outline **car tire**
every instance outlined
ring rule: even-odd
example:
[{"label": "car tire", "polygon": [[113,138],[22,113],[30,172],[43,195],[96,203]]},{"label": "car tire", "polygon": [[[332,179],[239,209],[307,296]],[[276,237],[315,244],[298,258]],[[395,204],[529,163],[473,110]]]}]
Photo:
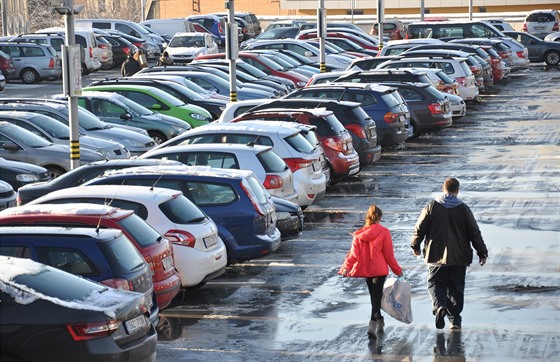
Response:
[{"label": "car tire", "polygon": [[64,174],[65,172],[64,170],[56,166],[48,166],[46,167],[52,179],[54,179]]},{"label": "car tire", "polygon": [[20,78],[24,84],[29,84],[38,83],[40,80],[39,74],[33,69],[31,68],[26,68],[22,70],[20,74]]},{"label": "car tire", "polygon": [[167,137],[162,133],[158,131],[149,131],[148,133],[150,137],[154,140],[157,145],[158,145],[166,141],[167,141]]},{"label": "car tire", "polygon": [[544,59],[545,63],[549,66],[555,66],[559,65],[560,61],[560,52],[553,50],[548,52],[547,52],[544,57]]}]

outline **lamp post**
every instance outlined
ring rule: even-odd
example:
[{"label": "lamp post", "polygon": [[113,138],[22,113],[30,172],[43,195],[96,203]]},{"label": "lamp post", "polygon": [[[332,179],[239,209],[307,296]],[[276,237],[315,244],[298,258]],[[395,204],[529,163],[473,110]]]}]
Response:
[{"label": "lamp post", "polygon": [[317,27],[319,39],[319,45],[320,55],[319,53],[320,70],[321,74],[326,72],[326,60],[325,41],[327,25],[326,22],[326,12],[324,4],[324,0],[319,0],[319,5],[317,11]]},{"label": "lamp post", "polygon": [[65,16],[65,45],[62,49],[63,81],[63,93],[68,96],[69,116],[70,140],[70,151],[71,169],[80,167],[79,123],[78,120],[78,109],[77,96],[81,94],[82,85],[81,82],[81,53],[80,46],[75,44],[74,15],[79,13],[84,6],[73,7],[73,0],[50,0],[50,3],[58,14]]},{"label": "lamp post", "polygon": [[236,81],[236,60],[238,57],[238,27],[235,19],[234,0],[227,0],[225,3],[225,8],[228,9],[228,20],[226,28],[226,57],[229,62],[230,84],[230,102],[237,102]]}]

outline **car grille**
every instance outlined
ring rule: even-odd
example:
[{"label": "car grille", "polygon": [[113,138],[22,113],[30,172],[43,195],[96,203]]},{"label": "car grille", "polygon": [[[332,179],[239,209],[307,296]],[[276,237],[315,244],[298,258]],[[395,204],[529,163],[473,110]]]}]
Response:
[{"label": "car grille", "polygon": [[5,192],[0,192],[0,198],[7,198],[12,196],[15,195],[15,191],[13,189]]}]

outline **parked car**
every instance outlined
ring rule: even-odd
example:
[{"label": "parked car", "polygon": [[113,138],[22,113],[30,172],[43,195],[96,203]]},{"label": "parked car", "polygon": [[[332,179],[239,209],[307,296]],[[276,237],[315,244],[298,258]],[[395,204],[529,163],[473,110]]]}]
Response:
[{"label": "parked car", "polygon": [[295,39],[295,38],[300,30],[299,26],[288,26],[286,27],[277,27],[269,29],[268,28],[260,34],[253,38],[245,40],[240,43],[240,48],[243,49],[248,45],[258,40],[286,39]]},{"label": "parked car", "polygon": [[520,42],[522,44],[527,48],[529,61],[534,62],[544,62],[549,66],[556,66],[560,64],[560,43],[552,41],[545,41],[531,34],[522,32],[505,32],[505,34]]},{"label": "parked car", "polygon": [[503,19],[486,19],[482,20],[490,24],[497,29],[503,32],[506,31],[514,31],[514,29],[511,24]]},{"label": "parked car", "polygon": [[218,53],[218,46],[214,41],[210,34],[195,32],[189,33],[179,33],[175,34],[167,46],[164,50],[175,64],[180,64],[189,63],[199,55]]},{"label": "parked car", "polygon": [[[102,120],[110,123],[128,125],[145,129],[157,145],[180,134],[192,128],[189,124],[177,118],[154,112],[135,102],[117,93],[107,92],[90,92],[84,91],[78,97],[78,105],[88,110],[97,116]],[[54,99],[63,99],[64,95],[59,95],[51,97]]]},{"label": "parked car", "polygon": [[114,289],[28,259],[0,256],[0,298],[2,302],[2,330],[0,334],[0,353],[3,359],[34,361],[54,361],[64,356],[83,361],[98,359],[109,360],[130,360],[149,362],[156,361],[157,332],[148,320],[146,309],[146,300],[138,293]]},{"label": "parked car", "polygon": [[[10,160],[32,163],[39,166],[46,168],[49,172],[52,178],[56,178],[71,169],[70,150],[70,145],[53,144],[23,128],[7,122],[0,121],[0,156]],[[105,159],[103,155],[92,150],[82,149],[80,155],[80,164],[88,163]]]},{"label": "parked car", "polygon": [[101,69],[107,70],[112,68],[115,64],[112,47],[112,43],[107,39],[104,36],[96,34],[95,36],[96,38],[99,51],[98,52],[98,56],[101,63]]},{"label": "parked car", "polygon": [[[175,167],[167,167],[160,169],[150,167],[123,169],[106,173],[100,177],[89,182],[86,189],[95,185],[137,185],[166,187],[182,192],[207,215],[216,223],[220,239],[225,243],[227,250],[227,258],[230,263],[239,262],[250,260],[272,253],[280,246],[280,233],[276,226],[276,213],[271,197],[251,171],[245,170],[226,170],[202,167],[180,165]],[[220,261],[226,263],[225,256]]]},{"label": "parked car", "polygon": [[7,182],[0,180],[0,211],[17,205],[16,197],[16,193],[11,185]]},{"label": "parked car", "polygon": [[488,38],[497,38],[505,36],[502,32],[487,22],[481,21],[424,21],[410,23],[407,27],[407,39],[418,38],[471,38],[475,37]]},{"label": "parked car", "polygon": [[410,114],[405,102],[400,95],[395,94],[396,88],[381,86],[375,84],[367,83],[338,82],[332,83],[320,84],[306,87],[290,94],[286,97],[291,99],[296,98],[331,99],[355,102],[359,103],[363,109],[376,123],[377,139],[382,148],[392,148],[404,143],[406,139],[410,136],[408,127],[410,123]]},{"label": "parked car", "polygon": [[326,158],[330,169],[331,183],[338,181],[344,177],[356,175],[360,169],[359,157],[352,144],[352,138],[348,132],[332,112],[323,108],[305,109],[268,108],[259,110],[250,110],[234,119],[230,122],[237,122],[253,120],[281,122],[292,122],[315,126],[317,136]]},{"label": "parked car", "polygon": [[78,275],[116,289],[141,293],[146,301],[146,307],[151,324],[157,326],[159,309],[153,298],[153,286],[150,269],[139,252],[121,230],[111,229],[98,229],[72,226],[68,227],[50,226],[1,226],[0,254],[6,256],[31,259],[51,266],[72,274]]},{"label": "parked car", "polygon": [[[25,129],[53,144],[70,145],[70,128],[66,125],[46,115],[23,111],[0,111],[0,121],[4,121],[16,125]],[[101,154],[107,159],[121,159],[130,157],[130,153],[122,144],[98,138],[85,135],[79,135],[80,148],[81,152],[88,152],[82,150],[90,150]]]},{"label": "parked car", "polygon": [[[387,37],[391,40],[405,39],[406,35],[406,28],[405,24],[401,21],[396,19],[389,20],[383,20],[383,37]],[[374,22],[369,33],[374,36],[379,36],[379,22]]]},{"label": "parked car", "polygon": [[[183,287],[194,287],[202,285],[224,273],[227,260],[226,247],[218,236],[216,224],[179,191],[164,188],[158,187],[137,186],[105,185],[70,188],[54,191],[29,203],[29,205],[48,204],[91,203],[112,206],[132,210],[159,233],[170,241],[173,247],[174,262]],[[109,202],[106,195],[110,195]]]},{"label": "parked car", "polygon": [[0,72],[0,92],[3,92],[5,88],[6,84],[6,79],[4,75]]},{"label": "parked car", "polygon": [[[560,40],[560,31],[556,31],[556,32],[551,33],[546,36],[545,36],[544,40],[546,41],[550,41],[559,42]],[[1,56],[0,59],[1,61]],[[1,70],[1,65],[0,68]]]},{"label": "parked car", "polygon": [[[98,176],[106,171],[115,170],[125,168],[141,166],[174,165],[181,165],[178,162],[146,159],[134,159],[128,159],[114,160],[95,162],[78,167],[51,181],[47,176],[25,177],[33,180],[18,188],[18,205],[24,205],[34,200],[51,192],[67,188],[78,186]],[[0,170],[4,170],[3,166],[6,161],[0,158]]]},{"label": "parked car", "polygon": [[14,190],[17,190],[24,185],[37,182],[47,182],[51,180],[51,176],[47,169],[29,163],[9,160],[0,157],[0,179],[10,184]]},{"label": "parked car", "polygon": [[104,85],[90,86],[83,88],[83,91],[102,92],[112,92],[120,94],[129,99],[153,111],[162,113],[162,114],[178,118],[186,122],[192,127],[196,127],[211,122],[212,118],[209,112],[202,108],[194,105],[186,104],[182,101],[172,96],[161,90],[154,87],[140,85],[114,84],[109,85]]},{"label": "parked car", "polygon": [[28,205],[16,207],[0,213],[0,226],[22,226],[31,227],[36,226],[87,227],[119,229],[128,237],[141,254],[151,270],[155,296],[160,310],[166,308],[179,291],[181,283],[173,258],[173,252],[170,242],[149,225],[131,210],[125,210],[112,207],[92,204],[67,204],[63,205],[44,204],[40,205]]},{"label": "parked car", "polygon": [[94,28],[93,30],[96,35],[100,35],[110,43],[112,47],[113,59],[115,67],[121,67],[123,63],[129,55],[131,56],[135,53],[138,48],[128,40],[122,36],[118,34],[109,32],[101,29]]},{"label": "parked car", "polygon": [[226,37],[225,38],[226,21],[224,18],[213,14],[208,14],[204,15],[192,15],[187,18],[188,21],[195,24],[198,24],[209,30],[211,34],[215,36],[217,40],[217,45],[220,47],[225,47]]},{"label": "parked car", "polygon": [[522,25],[522,31],[532,35],[534,35],[542,39],[543,38],[550,33],[559,31],[560,17],[560,11],[556,9],[540,9],[538,10],[534,10],[529,12],[525,18]]},{"label": "parked car", "polygon": [[[119,126],[104,122],[92,113],[82,107],[78,107],[79,132],[94,137],[120,143],[129,151],[131,155],[138,155],[143,153],[154,147],[155,143],[148,135],[146,131],[135,127]],[[68,126],[69,124],[69,109],[67,101],[61,101],[45,99],[0,99],[0,110],[21,111],[28,111],[43,114],[53,118]]]},{"label": "parked car", "polygon": [[0,73],[4,76],[5,80],[16,78],[16,69],[12,57],[6,53],[0,50]]},{"label": "parked car", "polygon": [[28,84],[37,83],[46,80],[52,80],[59,79],[62,75],[62,66],[60,58],[57,55],[55,50],[50,46],[28,43],[14,43],[4,42],[0,44],[0,50],[7,54],[12,58],[15,68],[14,78],[19,78],[23,83]]}]

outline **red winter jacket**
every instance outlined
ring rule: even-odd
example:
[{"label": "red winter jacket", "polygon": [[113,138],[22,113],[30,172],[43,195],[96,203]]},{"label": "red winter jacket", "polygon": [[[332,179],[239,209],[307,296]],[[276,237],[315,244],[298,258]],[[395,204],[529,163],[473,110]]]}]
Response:
[{"label": "red winter jacket", "polygon": [[390,231],[380,224],[372,224],[374,225],[362,228],[353,233],[353,238],[351,250],[348,253],[343,264],[338,273],[342,275],[343,268],[347,270],[350,277],[371,277],[384,276],[388,275],[388,264],[393,272],[399,277],[402,273],[402,269],[399,265],[394,256],[392,241]]}]

